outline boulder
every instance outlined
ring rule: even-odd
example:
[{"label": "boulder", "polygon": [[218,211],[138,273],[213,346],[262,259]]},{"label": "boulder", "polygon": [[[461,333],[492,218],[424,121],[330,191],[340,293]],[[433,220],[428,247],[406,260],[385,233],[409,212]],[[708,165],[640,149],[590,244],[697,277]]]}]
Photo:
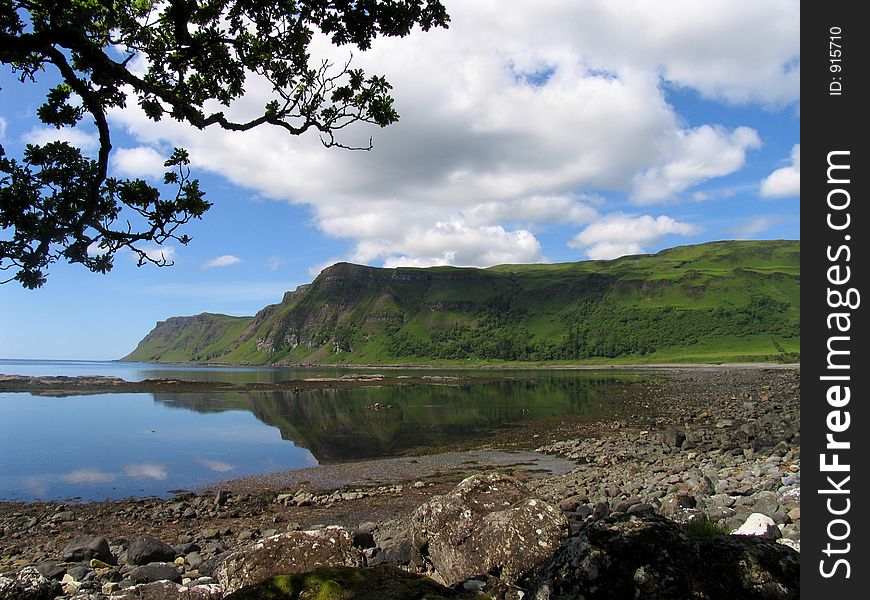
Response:
[{"label": "boulder", "polygon": [[109,564],[115,564],[116,561],[110,550],[108,542],[104,537],[85,534],[77,536],[64,546],[62,553],[62,559],[66,562],[78,562],[90,560],[95,558]]},{"label": "boulder", "polygon": [[[317,569],[310,572],[275,576],[253,585],[242,588],[226,596],[223,600],[289,600],[301,598],[352,598],[356,600],[415,600],[445,598],[456,600],[484,600],[495,596],[482,596],[477,590],[453,589],[443,587],[425,576],[409,573],[390,565],[381,565],[373,568],[334,567]],[[483,591],[491,592],[487,586]]]},{"label": "boulder", "polygon": [[680,449],[686,438],[686,433],[675,428],[670,429],[665,431],[661,435],[663,443],[669,448],[673,448]]},{"label": "boulder", "polygon": [[60,594],[62,590],[60,584],[45,577],[35,567],[25,567],[14,577],[0,576],[0,600],[48,600]]},{"label": "boulder", "polygon": [[679,524],[657,515],[641,516],[622,514],[594,521],[568,540],[525,584],[530,593],[525,597],[537,600],[574,600],[581,589],[583,600],[622,600],[626,598],[643,598],[647,600],[661,600],[679,598],[739,598],[743,600],[782,600],[799,598],[800,567],[798,554],[793,550],[770,540],[748,537],[717,535],[690,538]]},{"label": "boulder", "polygon": [[697,500],[693,495],[682,492],[676,492],[667,496],[662,500],[660,512],[665,517],[673,518],[689,509],[697,507]]},{"label": "boulder", "polygon": [[760,513],[752,513],[744,522],[740,527],[733,531],[733,535],[738,535],[760,537],[774,539],[781,537],[781,533],[776,523],[772,518]]},{"label": "boulder", "polygon": [[68,569],[62,565],[61,565],[54,561],[46,561],[39,564],[35,567],[43,576],[49,579],[61,579]]},{"label": "boulder", "polygon": [[174,548],[168,544],[158,539],[147,536],[142,536],[130,543],[127,552],[127,563],[133,565],[144,565],[154,562],[170,562],[174,560],[178,554]]},{"label": "boulder", "polygon": [[217,584],[183,587],[169,581],[159,581],[151,583],[140,584],[117,591],[110,596],[110,600],[219,600],[224,596],[221,589]]},{"label": "boulder", "polygon": [[352,533],[343,527],[331,526],[326,528],[310,531],[297,531],[276,535],[262,540],[250,547],[231,554],[220,564],[215,573],[218,580],[228,594],[247,586],[255,584],[273,576],[304,572],[321,567],[349,566],[360,567],[364,564],[362,551],[354,546]]},{"label": "boulder", "polygon": [[181,574],[173,563],[151,563],[149,564],[140,566],[133,569],[127,574],[127,578],[135,584],[150,583],[164,580],[179,583],[181,583],[182,579]]},{"label": "boulder", "polygon": [[435,497],[415,511],[412,520],[412,535],[417,566],[441,584],[453,585],[477,575],[496,574],[506,583],[514,583],[549,557],[568,534],[568,522],[560,510],[532,496],[530,490],[513,478],[498,473],[470,476],[447,494]]}]

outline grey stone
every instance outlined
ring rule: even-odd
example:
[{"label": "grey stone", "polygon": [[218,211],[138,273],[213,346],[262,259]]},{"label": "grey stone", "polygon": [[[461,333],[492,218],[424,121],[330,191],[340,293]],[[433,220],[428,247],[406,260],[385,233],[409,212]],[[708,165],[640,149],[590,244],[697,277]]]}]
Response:
[{"label": "grey stone", "polygon": [[799,597],[800,566],[798,554],[791,549],[767,540],[734,536],[688,537],[680,526],[661,516],[637,516],[624,514],[595,521],[567,540],[528,582],[526,598],[537,600],[618,600],[636,598],[648,600],[667,600],[689,598],[739,598],[743,600],[793,600]]},{"label": "grey stone", "polygon": [[663,499],[660,510],[661,515],[669,518],[673,518],[687,509],[695,508],[697,505],[697,500],[693,495],[682,492],[677,492],[671,494]]},{"label": "grey stone", "polygon": [[275,575],[297,573],[325,566],[363,566],[364,561],[362,551],[354,546],[351,533],[345,528],[332,526],[313,531],[296,531],[277,535],[260,541],[252,547],[232,553],[216,568],[216,577],[227,594]]},{"label": "grey stone", "polygon": [[54,561],[47,561],[39,564],[35,567],[43,576],[49,579],[61,579],[68,569]]},{"label": "grey stone", "polygon": [[112,595],[110,600],[220,600],[223,596],[222,591],[218,585],[211,584],[183,587],[169,581],[157,581],[157,582],[134,585],[122,589]]},{"label": "grey stone", "polygon": [[470,476],[447,494],[435,497],[415,511],[411,525],[414,547],[421,565],[432,578],[445,585],[453,585],[481,573],[498,572],[502,581],[512,583],[529,573],[555,551],[568,532],[568,521],[559,509],[539,499],[531,497],[531,491],[514,478],[498,473]]},{"label": "grey stone", "polygon": [[203,563],[203,559],[199,552],[194,551],[189,553],[185,557],[186,562],[194,569],[198,569]]},{"label": "grey stone", "polygon": [[376,544],[372,532],[358,529],[358,530],[353,531],[352,535],[353,541],[353,545],[361,549],[372,548],[376,546]]},{"label": "grey stone", "polygon": [[683,442],[687,439],[685,433],[675,428],[667,430],[662,434],[662,440],[667,447],[671,448],[681,448]]},{"label": "grey stone", "polygon": [[85,534],[77,536],[65,545],[61,553],[62,559],[67,562],[77,562],[89,560],[95,558],[109,564],[115,564],[116,561],[110,550],[109,545],[104,537]]},{"label": "grey stone", "polygon": [[166,563],[156,562],[134,568],[127,576],[135,584],[156,582],[165,580],[174,582],[181,583],[182,579],[181,574],[177,568],[173,563]]},{"label": "grey stone", "polygon": [[0,600],[50,600],[61,593],[61,586],[59,582],[51,580],[45,577],[35,567],[24,567],[13,577],[0,576]]},{"label": "grey stone", "polygon": [[174,548],[168,544],[155,538],[147,536],[142,536],[133,541],[130,545],[127,551],[127,560],[128,564],[137,565],[144,565],[154,562],[170,562],[174,560],[178,554]]},{"label": "grey stone", "polygon": [[67,569],[67,574],[75,580],[80,582],[85,580],[85,579],[92,571],[88,566],[84,565],[75,565]]},{"label": "grey stone", "polygon": [[400,565],[405,565],[410,564],[412,553],[412,541],[409,535],[398,537],[383,541],[380,545],[383,561],[391,564]]}]

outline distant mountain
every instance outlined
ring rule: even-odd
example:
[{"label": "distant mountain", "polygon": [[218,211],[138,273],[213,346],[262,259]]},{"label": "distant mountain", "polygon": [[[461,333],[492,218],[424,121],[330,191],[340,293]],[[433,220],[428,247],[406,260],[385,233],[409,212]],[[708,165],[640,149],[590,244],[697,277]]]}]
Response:
[{"label": "distant mountain", "polygon": [[326,269],[311,283],[286,294],[280,303],[268,306],[251,318],[205,313],[191,317],[174,317],[159,323],[124,361],[250,364],[461,364],[531,362],[573,363],[732,362],[768,360],[793,362],[799,360],[800,242],[781,241],[725,241],[673,248],[651,255],[637,255],[606,261],[529,265],[503,265],[485,269],[448,267],[384,269],[340,262]]}]

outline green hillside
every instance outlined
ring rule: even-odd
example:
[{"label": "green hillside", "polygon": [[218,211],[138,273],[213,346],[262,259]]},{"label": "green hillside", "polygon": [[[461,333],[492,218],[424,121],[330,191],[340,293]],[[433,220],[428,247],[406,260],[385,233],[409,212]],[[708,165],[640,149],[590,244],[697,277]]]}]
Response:
[{"label": "green hillside", "polygon": [[212,362],[242,364],[402,364],[607,363],[799,361],[799,330],[800,246],[798,241],[730,241],[672,248],[653,255],[629,256],[614,260],[542,265],[503,265],[486,269],[445,267],[385,269],[342,263],[327,268],[311,283],[285,295],[281,303],[267,307],[253,317],[231,317],[206,313],[193,317],[175,317],[159,323],[125,360],[161,362]]}]

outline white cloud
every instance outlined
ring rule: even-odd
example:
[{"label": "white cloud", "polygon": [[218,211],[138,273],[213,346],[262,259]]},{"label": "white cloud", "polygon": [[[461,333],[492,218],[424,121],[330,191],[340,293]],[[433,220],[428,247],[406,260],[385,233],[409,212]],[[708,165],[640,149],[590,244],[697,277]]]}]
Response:
[{"label": "white cloud", "polygon": [[93,242],[88,246],[87,251],[87,255],[90,257],[102,256],[108,253],[108,249],[100,246],[99,242]]},{"label": "white cloud", "polygon": [[[398,39],[378,38],[368,52],[355,54],[354,65],[388,76],[402,120],[386,129],[363,126],[344,131],[341,142],[364,145],[373,135],[375,147],[370,153],[323,149],[316,135],[294,137],[277,128],[261,127],[245,133],[207,129],[202,131],[168,120],[154,124],[133,104],[110,115],[113,123],[127,128],[144,146],[183,146],[190,151],[194,169],[212,171],[263,196],[310,206],[315,225],[325,234],[354,242],[349,259],[394,264],[437,264],[451,259],[481,266],[492,260],[540,260],[540,245],[532,232],[551,223],[587,224],[596,218],[599,207],[582,196],[583,191],[633,192],[638,202],[656,202],[742,167],[748,150],[759,145],[757,133],[746,127],[726,129],[702,123],[689,130],[668,100],[664,83],[691,88],[708,97],[729,102],[755,102],[772,106],[799,98],[799,2],[795,0],[675,0],[645,3],[634,0],[592,0],[580,3],[540,0],[512,3],[509,11],[496,2],[463,2],[450,5],[451,27]],[[225,112],[231,118],[245,119],[261,109],[270,89],[265,81],[253,77],[246,85],[248,96]],[[312,56],[343,63],[348,53],[319,35],[312,45]]]},{"label": "white cloud", "polygon": [[8,123],[4,117],[0,116],[0,141],[6,140],[5,139],[6,131]]},{"label": "white cloud", "polygon": [[130,178],[150,177],[161,180],[167,169],[164,165],[166,158],[149,146],[140,146],[132,148],[121,148],[114,151],[112,155],[112,164],[115,174]]},{"label": "white cloud", "polygon": [[459,220],[438,222],[431,228],[415,227],[388,241],[369,241],[358,243],[352,260],[369,263],[379,259],[386,267],[409,266],[420,267],[442,265],[469,266],[490,266],[498,264],[538,262],[541,258],[540,242],[527,230],[506,231],[502,226],[485,226],[471,227]]},{"label": "white cloud", "polygon": [[73,128],[66,127],[59,129],[51,127],[35,127],[22,136],[25,143],[37,145],[43,145],[57,141],[65,141],[85,151],[96,150],[99,146],[99,140],[97,135],[93,133],[88,133],[79,127]]},{"label": "white cloud", "polygon": [[512,203],[496,202],[477,204],[463,211],[464,221],[472,226],[491,225],[507,222],[514,222],[531,224],[566,223],[581,225],[591,222],[598,216],[596,209],[589,204],[602,202],[599,198],[587,196],[576,198],[564,195],[554,196],[535,196],[520,199]]},{"label": "white cloud", "polygon": [[204,268],[213,268],[230,266],[241,263],[242,261],[239,257],[232,255],[222,255],[205,262],[202,266]]},{"label": "white cloud", "polygon": [[236,468],[233,465],[220,461],[202,458],[197,458],[196,462],[208,469],[220,473],[226,473]]},{"label": "white cloud", "polygon": [[635,216],[618,213],[612,213],[585,228],[568,243],[569,247],[585,250],[588,257],[596,260],[616,258],[623,255],[644,253],[643,245],[656,244],[667,235],[692,235],[698,233],[699,228],[692,223],[680,222],[666,215],[655,218],[649,215]]},{"label": "white cloud", "polygon": [[744,221],[731,230],[736,239],[750,239],[767,230],[781,219],[769,216],[757,216]]},{"label": "white cloud", "polygon": [[278,270],[286,262],[284,258],[276,255],[269,258],[266,263],[266,267],[268,270],[273,272]]},{"label": "white cloud", "polygon": [[745,164],[746,150],[761,147],[761,141],[756,131],[746,127],[739,127],[730,132],[722,128],[705,125],[694,129],[677,132],[668,155],[671,159],[666,164],[648,169],[639,174],[634,180],[633,200],[639,204],[647,204],[668,199],[692,186],[712,178],[726,175],[735,172]]},{"label": "white cloud", "polygon": [[769,175],[761,184],[760,193],[761,197],[777,197],[800,196],[800,143],[793,146],[791,154],[791,165],[778,169]]},{"label": "white cloud", "polygon": [[335,257],[332,257],[318,264],[312,265],[308,268],[308,272],[312,278],[316,278],[322,271],[331,266],[338,263],[343,261],[343,259]]},{"label": "white cloud", "polygon": [[[172,246],[155,246],[145,246],[143,249],[148,258],[154,261],[160,261],[171,262],[175,255],[175,248]],[[134,258],[139,256],[134,254]]]},{"label": "white cloud", "polygon": [[157,464],[148,463],[144,464],[134,464],[126,465],[124,468],[125,473],[130,477],[137,478],[145,478],[159,480],[165,480],[167,477],[167,470],[165,466]]},{"label": "white cloud", "polygon": [[116,475],[94,469],[80,469],[75,470],[68,474],[63,475],[59,478],[68,483],[81,483],[92,484],[113,482],[116,478]]}]

